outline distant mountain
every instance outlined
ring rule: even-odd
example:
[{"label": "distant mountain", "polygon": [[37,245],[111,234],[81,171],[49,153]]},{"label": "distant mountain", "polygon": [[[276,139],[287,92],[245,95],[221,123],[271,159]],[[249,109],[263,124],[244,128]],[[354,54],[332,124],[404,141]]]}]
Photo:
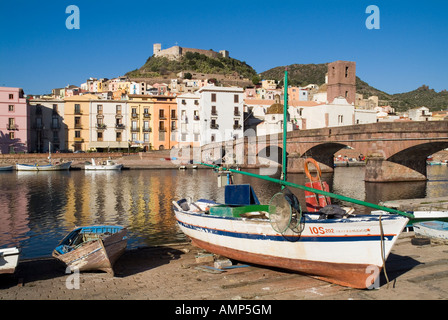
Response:
[{"label": "distant mountain", "polygon": [[[431,111],[435,111],[448,108],[448,91],[444,90],[438,93],[424,85],[416,90],[405,93],[395,94],[392,95],[377,89],[371,86],[366,82],[356,76],[356,89],[357,93],[363,94],[364,98],[376,95],[382,103],[391,105],[398,111],[405,111],[411,108],[423,106],[428,107]],[[328,63],[322,64],[294,64],[287,66],[288,70],[288,84],[295,86],[305,86],[312,83],[316,84],[320,86],[325,83],[325,75],[328,69]],[[261,73],[260,76],[263,79],[273,79],[279,81],[281,86],[283,83],[285,66],[279,66]]]},{"label": "distant mountain", "polygon": [[169,74],[175,74],[182,71],[185,73],[193,73],[214,74],[238,76],[252,80],[253,77],[257,75],[256,71],[246,63],[230,57],[224,58],[225,57],[214,58],[195,52],[188,52],[177,60],[170,60],[166,57],[157,57],[153,56],[149,57],[144,65],[138,69],[128,72],[126,75],[133,78],[151,78],[160,77]]}]

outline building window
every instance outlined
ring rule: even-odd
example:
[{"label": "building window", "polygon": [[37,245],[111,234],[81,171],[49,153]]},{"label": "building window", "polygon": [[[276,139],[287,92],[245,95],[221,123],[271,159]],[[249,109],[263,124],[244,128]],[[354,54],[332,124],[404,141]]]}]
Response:
[{"label": "building window", "polygon": [[239,103],[239,95],[234,95],[234,103]]},{"label": "building window", "polygon": [[347,79],[348,76],[348,72],[349,68],[347,65],[345,68],[345,76]]},{"label": "building window", "polygon": [[74,110],[75,114],[80,114],[81,112],[80,104],[75,104],[74,106]]},{"label": "building window", "polygon": [[14,99],[14,95],[13,94],[9,94],[9,99],[12,100]]},{"label": "building window", "polygon": [[9,132],[9,139],[11,140],[15,139],[15,137],[14,132]]},{"label": "building window", "polygon": [[137,141],[138,140],[137,137],[137,133],[132,133],[132,141]]},{"label": "building window", "polygon": [[118,131],[116,133],[116,140],[117,142],[121,142],[122,140],[122,133]]},{"label": "building window", "polygon": [[75,131],[75,138],[80,138],[81,136],[81,132],[79,131]]},{"label": "building window", "polygon": [[122,108],[121,110],[121,105],[116,105],[116,114],[121,114]]},{"label": "building window", "polygon": [[97,141],[103,141],[103,133],[101,132],[97,132]]},{"label": "building window", "polygon": [[149,133],[144,133],[144,140],[145,142],[149,142]]},{"label": "building window", "polygon": [[97,105],[97,112],[98,114],[102,114],[103,108],[103,106],[101,105]]},{"label": "building window", "polygon": [[9,105],[8,108],[9,113],[10,112],[14,112],[14,105]]},{"label": "building window", "polygon": [[212,102],[216,102],[216,93],[212,93],[211,96],[211,100]]},{"label": "building window", "polygon": [[217,115],[217,113],[216,106],[212,106],[211,113],[213,115]]}]

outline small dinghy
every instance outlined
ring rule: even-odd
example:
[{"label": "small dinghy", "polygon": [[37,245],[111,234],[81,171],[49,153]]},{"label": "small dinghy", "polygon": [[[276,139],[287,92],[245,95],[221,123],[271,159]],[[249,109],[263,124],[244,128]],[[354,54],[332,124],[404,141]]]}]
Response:
[{"label": "small dinghy", "polygon": [[127,228],[120,226],[115,226],[102,225],[98,226],[77,227],[64,238],[54,250],[52,256],[63,262],[73,270],[77,269],[80,271],[99,270],[114,274],[113,266],[116,261],[125,251],[127,244]]}]

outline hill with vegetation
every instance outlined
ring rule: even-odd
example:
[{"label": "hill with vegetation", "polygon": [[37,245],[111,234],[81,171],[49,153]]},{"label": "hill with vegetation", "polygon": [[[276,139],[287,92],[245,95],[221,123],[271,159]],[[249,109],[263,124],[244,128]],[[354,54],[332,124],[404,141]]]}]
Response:
[{"label": "hill with vegetation", "polygon": [[[364,99],[370,96],[377,96],[382,103],[391,105],[398,111],[405,111],[411,108],[423,106],[428,107],[431,111],[444,110],[448,108],[448,91],[445,90],[438,92],[424,85],[413,91],[397,94],[389,94],[373,87],[356,76],[356,92],[363,95]],[[295,64],[287,66],[288,70],[288,84],[294,86],[305,86],[309,84],[316,84],[320,86],[325,83],[325,75],[328,69],[328,63],[322,64]],[[261,73],[260,76],[263,79],[273,79],[279,81],[279,86],[283,85],[285,65],[280,67],[276,67]]]},{"label": "hill with vegetation", "polygon": [[170,60],[165,57],[157,57],[153,56],[149,57],[144,65],[140,68],[127,73],[126,75],[132,78],[155,78],[170,74],[176,74],[180,72],[189,73],[217,74],[238,76],[252,80],[253,77],[257,75],[255,70],[245,62],[230,57],[226,58],[222,57],[216,58],[212,58],[202,54],[196,53],[188,52],[178,60]]}]

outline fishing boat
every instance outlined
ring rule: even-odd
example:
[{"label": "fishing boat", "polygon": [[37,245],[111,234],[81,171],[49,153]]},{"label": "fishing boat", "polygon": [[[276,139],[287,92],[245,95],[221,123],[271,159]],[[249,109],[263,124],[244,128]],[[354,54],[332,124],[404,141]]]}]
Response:
[{"label": "fishing boat", "polygon": [[16,268],[18,264],[18,261],[21,250],[20,249],[16,247],[11,247],[13,248],[8,248],[0,249],[0,274],[10,274],[14,273]]},{"label": "fishing boat", "polygon": [[11,171],[13,170],[13,166],[11,165],[9,166],[4,166],[0,167],[0,171]]},{"label": "fishing boat", "polygon": [[113,160],[109,159],[102,161],[101,160],[98,164],[94,161],[96,160],[92,158],[90,164],[86,164],[85,166],[85,170],[121,170],[123,166],[122,164],[115,163]]},{"label": "fishing boat", "polygon": [[78,269],[79,271],[100,270],[114,275],[113,266],[116,261],[125,251],[127,244],[127,230],[124,226],[111,225],[100,225],[94,226],[77,227],[66,236],[53,251],[52,256],[64,263],[73,270]]},{"label": "fishing boat", "polygon": [[[261,205],[251,185],[225,185],[223,204],[209,199],[200,199],[196,201],[181,199],[172,202],[176,219],[181,230],[191,239],[193,244],[210,252],[243,262],[287,269],[302,273],[322,280],[341,285],[360,289],[371,288],[378,284],[378,279],[393,246],[406,225],[419,219],[448,219],[448,212],[404,212],[329,192],[326,186],[316,177],[307,187],[286,181],[286,121],[284,121],[283,137],[282,173],[280,179],[204,163],[199,163],[221,171],[227,171],[278,183],[282,187],[281,191],[275,194],[268,204]],[[327,196],[376,209],[369,215],[357,215],[352,208],[343,208],[329,203]],[[313,212],[303,212],[296,196],[288,188],[302,189],[315,200],[306,204]],[[287,119],[287,72],[285,72],[285,89],[284,118]]]},{"label": "fishing boat", "polygon": [[436,241],[448,242],[448,223],[443,221],[428,221],[424,222],[417,223],[413,225],[414,231],[417,236],[429,238]]},{"label": "fishing boat", "polygon": [[51,154],[51,144],[49,141],[49,154],[48,158],[49,162],[48,164],[37,164],[39,163],[31,164],[16,164],[16,170],[19,171],[56,171],[69,170],[71,166],[72,161],[66,162],[57,162],[53,163],[52,161]]},{"label": "fishing boat", "polygon": [[72,162],[63,162],[61,163],[51,163],[42,165],[35,163],[37,164],[16,164],[16,170],[19,171],[56,171],[69,170]]}]

